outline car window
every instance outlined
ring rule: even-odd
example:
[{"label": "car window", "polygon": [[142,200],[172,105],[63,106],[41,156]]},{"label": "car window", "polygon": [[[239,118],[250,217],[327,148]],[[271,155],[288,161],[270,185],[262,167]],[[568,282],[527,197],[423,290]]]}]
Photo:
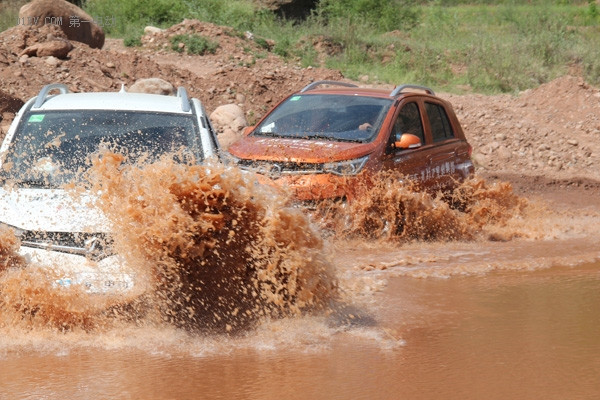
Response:
[{"label": "car window", "polygon": [[439,142],[454,137],[454,133],[445,110],[441,105],[433,103],[427,102],[426,101],[425,105],[429,121],[434,142]]},{"label": "car window", "polygon": [[370,142],[375,138],[392,103],[391,99],[349,95],[312,95],[295,95],[290,97],[269,114],[255,129],[251,135],[256,136],[271,136],[287,138],[318,139],[341,141]]},{"label": "car window", "polygon": [[123,111],[85,111],[36,112],[25,114],[16,131],[3,162],[3,166],[0,177],[18,182],[36,182],[38,186],[43,183],[49,186],[58,186],[79,178],[90,166],[90,155],[103,148],[126,155],[128,163],[140,160],[156,161],[161,155],[173,152],[188,159],[201,157],[200,145],[195,122],[192,116],[175,114]]},{"label": "car window", "polygon": [[415,135],[420,139],[422,144],[425,144],[424,136],[424,132],[418,105],[414,102],[404,104],[394,124],[394,138],[391,140],[396,140],[396,135],[400,135],[405,133],[409,133]]}]

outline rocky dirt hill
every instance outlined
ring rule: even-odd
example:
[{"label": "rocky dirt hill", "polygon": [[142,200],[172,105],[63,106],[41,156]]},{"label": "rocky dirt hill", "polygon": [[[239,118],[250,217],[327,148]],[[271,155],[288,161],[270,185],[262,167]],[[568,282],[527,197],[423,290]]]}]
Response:
[{"label": "rocky dirt hill", "polygon": [[[220,105],[236,103],[245,111],[248,121],[252,123],[284,96],[315,80],[326,79],[345,80],[340,72],[321,68],[305,68],[286,62],[267,50],[274,43],[256,40],[250,32],[241,35],[229,28],[192,20],[187,20],[166,30],[148,29],[139,48],[125,48],[120,40],[108,39],[103,49],[95,49],[72,41],[73,48],[64,59],[50,56],[21,55],[26,47],[60,36],[53,27],[15,27],[0,33],[0,93],[8,99],[25,100],[35,95],[43,85],[55,82],[65,83],[74,91],[118,90],[122,83],[129,87],[139,78],[159,77],[176,86],[185,86],[191,95],[199,98],[210,112]],[[515,96],[505,95],[488,96],[471,94],[465,95],[440,94],[453,104],[467,136],[474,149],[474,159],[481,174],[502,172],[560,178],[581,177],[600,179],[600,91],[577,77],[566,76]],[[215,53],[201,56],[177,52],[171,49],[170,38],[178,34],[199,34],[219,43]],[[13,117],[12,110],[0,109],[4,131]]]}]

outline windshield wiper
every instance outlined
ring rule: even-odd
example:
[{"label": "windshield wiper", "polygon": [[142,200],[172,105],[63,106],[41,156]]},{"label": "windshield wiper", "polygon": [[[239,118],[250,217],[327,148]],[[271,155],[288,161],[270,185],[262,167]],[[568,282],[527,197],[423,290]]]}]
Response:
[{"label": "windshield wiper", "polygon": [[261,133],[251,134],[254,136],[259,136],[274,137],[290,139],[305,139],[303,140],[321,139],[330,141],[349,142],[353,142],[362,143],[364,140],[356,139],[351,139],[335,137],[335,136],[324,135],[304,134],[305,135],[295,134],[283,135],[270,132],[259,132]]},{"label": "windshield wiper", "polygon": [[[255,132],[257,133],[252,133],[252,136],[261,136],[274,137],[287,138],[290,136],[282,135],[272,132]],[[291,138],[293,138],[292,136]]]},{"label": "windshield wiper", "polygon": [[355,142],[362,143],[363,141],[359,139],[354,139],[342,138],[333,136],[325,135],[308,135],[304,137],[300,137],[303,139],[322,139],[330,141],[349,142]]}]

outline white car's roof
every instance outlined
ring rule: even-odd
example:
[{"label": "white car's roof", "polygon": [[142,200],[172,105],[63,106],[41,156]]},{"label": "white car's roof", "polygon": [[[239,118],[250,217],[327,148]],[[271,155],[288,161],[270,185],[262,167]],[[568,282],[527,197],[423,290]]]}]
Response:
[{"label": "white car's roof", "polygon": [[31,111],[70,110],[117,110],[163,112],[172,113],[191,114],[191,111],[183,111],[182,100],[179,96],[170,96],[153,94],[118,92],[95,92],[93,93],[68,93],[48,96],[39,108],[32,107]]}]

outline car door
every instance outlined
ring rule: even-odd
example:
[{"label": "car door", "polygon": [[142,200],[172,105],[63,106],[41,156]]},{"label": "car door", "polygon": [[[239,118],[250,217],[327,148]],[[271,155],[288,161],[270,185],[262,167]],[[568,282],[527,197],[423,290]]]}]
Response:
[{"label": "car door", "polygon": [[425,129],[431,140],[431,148],[427,155],[428,159],[428,170],[430,177],[429,187],[433,189],[446,189],[451,188],[460,177],[460,175],[456,165],[457,155],[461,142],[457,136],[452,125],[444,104],[433,99],[424,99],[423,106],[426,116],[426,120]]},{"label": "car door", "polygon": [[[399,104],[391,129],[386,149],[386,154],[384,164],[386,169],[394,170],[416,182],[420,186],[427,185],[427,181],[431,178],[426,169],[428,162],[428,154],[430,146],[426,145],[425,132],[422,115],[421,105],[416,100],[409,100]],[[400,139],[402,134],[408,134],[416,135],[420,139],[420,144],[413,145],[409,148],[400,148],[393,145]]]}]

